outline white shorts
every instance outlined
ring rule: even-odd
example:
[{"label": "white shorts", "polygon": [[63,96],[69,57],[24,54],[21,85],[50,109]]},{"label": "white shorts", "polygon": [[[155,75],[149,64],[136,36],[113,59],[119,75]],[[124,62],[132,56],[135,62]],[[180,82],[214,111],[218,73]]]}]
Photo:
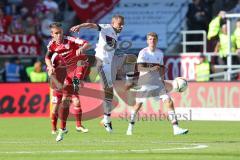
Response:
[{"label": "white shorts", "polygon": [[137,91],[136,96],[136,101],[137,103],[141,103],[145,102],[147,98],[154,97],[154,98],[159,100],[160,98],[163,102],[164,101],[171,98],[167,91],[166,87],[163,81],[161,80],[159,72],[140,72],[139,78],[138,81],[138,88],[140,88],[139,90],[135,90]]},{"label": "white shorts", "polygon": [[171,99],[171,97],[167,92],[165,88],[160,88],[159,86],[151,85],[142,85],[140,89],[138,90],[137,91],[136,98],[136,102],[139,103],[144,103],[147,99],[148,98],[152,97],[153,98],[157,100],[162,100],[164,102],[166,100]]},{"label": "white shorts", "polygon": [[124,55],[114,55],[114,56],[111,63],[106,63],[98,59],[97,62],[97,66],[98,70],[101,80],[101,82],[104,88],[109,88],[113,87],[113,83],[115,82],[117,73],[119,69],[123,66],[126,56]]}]

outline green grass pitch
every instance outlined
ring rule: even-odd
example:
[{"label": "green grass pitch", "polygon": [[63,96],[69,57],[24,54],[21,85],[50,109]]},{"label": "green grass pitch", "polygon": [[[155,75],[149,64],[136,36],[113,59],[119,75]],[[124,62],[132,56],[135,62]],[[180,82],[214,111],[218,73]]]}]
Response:
[{"label": "green grass pitch", "polygon": [[190,130],[189,135],[173,136],[171,125],[166,121],[141,121],[136,123],[134,135],[130,136],[125,135],[128,124],[126,120],[114,119],[113,121],[114,133],[108,134],[103,127],[99,125],[100,119],[93,120],[84,122],[85,126],[90,129],[89,133],[80,133],[75,131],[74,122],[68,122],[69,133],[65,136],[63,141],[59,142],[55,142],[55,135],[50,135],[50,119],[44,118],[21,118],[17,119],[0,119],[0,160],[60,160],[66,160],[93,159],[100,160],[104,159],[108,160],[112,159],[117,160],[152,160],[156,159],[179,160],[233,160],[240,159],[240,126],[239,122],[194,121],[180,121],[181,126]]}]

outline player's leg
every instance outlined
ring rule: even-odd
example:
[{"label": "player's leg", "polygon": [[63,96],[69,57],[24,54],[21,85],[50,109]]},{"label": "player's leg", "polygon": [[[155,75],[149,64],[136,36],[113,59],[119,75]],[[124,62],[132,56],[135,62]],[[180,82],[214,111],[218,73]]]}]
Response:
[{"label": "player's leg", "polygon": [[142,105],[147,99],[148,95],[147,86],[143,85],[142,84],[141,89],[137,90],[140,91],[136,93],[136,97],[135,99],[136,103],[132,109],[130,113],[130,120],[126,134],[128,135],[132,135],[133,134],[133,130],[135,123],[135,121],[137,114],[142,106]]},{"label": "player's leg", "polygon": [[59,132],[56,138],[56,141],[60,141],[63,140],[64,133],[65,135],[68,131],[66,127],[67,120],[69,113],[69,108],[71,101],[71,95],[63,95],[62,100],[62,104],[59,108],[60,115],[59,115],[61,119],[60,127]]},{"label": "player's leg", "polygon": [[85,133],[88,132],[88,129],[83,126],[81,120],[82,122],[82,111],[80,103],[80,100],[78,95],[74,95],[72,99],[72,102],[74,113],[75,118],[76,122],[76,129],[77,131]]},{"label": "player's leg", "polygon": [[135,124],[135,120],[138,112],[142,106],[143,103],[141,102],[137,102],[132,109],[130,113],[130,120],[126,134],[127,135],[132,135],[133,133],[133,129]]},{"label": "player's leg", "polygon": [[112,109],[113,91],[113,86],[111,68],[111,64],[104,64],[99,60],[98,59],[97,66],[99,73],[102,85],[103,85],[104,93],[104,98],[103,107],[104,113],[103,120],[105,128],[107,132],[112,132],[112,123],[110,118]]},{"label": "player's leg", "polygon": [[59,92],[55,90],[51,90],[53,96],[52,97],[52,109],[51,118],[52,130],[52,134],[56,134],[57,132],[57,127],[58,113],[59,107],[61,103],[62,97],[62,93]]},{"label": "player's leg", "polygon": [[112,106],[113,94],[113,88],[111,87],[109,88],[104,88],[104,96],[105,94],[103,106],[104,113],[103,118],[104,126],[107,132],[112,132],[112,124],[110,116],[111,117]]},{"label": "player's leg", "polygon": [[162,100],[164,104],[164,107],[165,105],[168,109],[168,117],[172,124],[173,128],[173,134],[175,135],[186,134],[188,131],[188,129],[183,129],[179,127],[177,117],[175,112],[173,100],[171,98],[168,94],[163,94],[165,95],[161,95],[160,97]]},{"label": "player's leg", "polygon": [[51,118],[52,132],[50,133],[55,134],[57,133],[57,127],[58,113],[58,105],[53,103],[52,104],[52,109]]}]

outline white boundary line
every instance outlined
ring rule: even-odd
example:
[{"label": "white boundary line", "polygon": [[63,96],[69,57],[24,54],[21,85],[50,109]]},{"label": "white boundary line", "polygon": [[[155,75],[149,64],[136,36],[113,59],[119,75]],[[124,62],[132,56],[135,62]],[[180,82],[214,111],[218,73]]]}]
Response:
[{"label": "white boundary line", "polygon": [[[184,147],[180,147],[166,148],[162,148],[144,149],[139,149],[121,150],[112,150],[114,149],[108,150],[55,150],[37,151],[0,151],[0,154],[52,154],[59,153],[63,154],[68,153],[94,153],[98,154],[109,153],[119,154],[120,153],[157,153],[163,151],[170,151],[183,150],[187,150],[202,149],[207,148],[209,147],[205,144],[198,144],[194,143],[190,144],[184,143],[165,143],[166,144],[178,144],[187,145]],[[164,141],[163,143],[164,145]]]}]

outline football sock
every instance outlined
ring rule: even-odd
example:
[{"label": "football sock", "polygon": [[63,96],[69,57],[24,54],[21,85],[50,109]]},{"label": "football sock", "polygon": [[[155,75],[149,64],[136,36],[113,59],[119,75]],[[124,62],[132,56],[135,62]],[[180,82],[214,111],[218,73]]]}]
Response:
[{"label": "football sock", "polygon": [[57,129],[57,123],[58,117],[58,113],[52,113],[51,117],[52,129],[52,130],[56,131]]},{"label": "football sock", "polygon": [[103,120],[104,123],[110,123],[111,122],[110,119],[111,114],[110,113],[106,114],[108,113],[104,113]]},{"label": "football sock", "polygon": [[77,107],[74,107],[75,113],[76,125],[77,127],[81,127],[82,126],[81,122],[82,114],[82,109],[79,107],[81,106]]},{"label": "football sock", "polygon": [[136,111],[134,110],[132,110],[130,114],[130,124],[134,125],[136,116]]},{"label": "football sock", "polygon": [[103,116],[104,123],[109,123],[112,121],[110,119],[112,107],[112,100],[108,99],[105,99],[104,102],[103,106],[104,112],[104,118]]},{"label": "football sock", "polygon": [[178,121],[174,110],[170,110],[169,112],[168,110],[168,117],[171,122],[173,126],[173,128],[178,127]]},{"label": "football sock", "polygon": [[63,128],[63,131],[66,127],[66,123],[69,113],[69,108],[67,107],[61,107],[60,111],[61,117],[61,125],[60,126],[62,130]]}]

